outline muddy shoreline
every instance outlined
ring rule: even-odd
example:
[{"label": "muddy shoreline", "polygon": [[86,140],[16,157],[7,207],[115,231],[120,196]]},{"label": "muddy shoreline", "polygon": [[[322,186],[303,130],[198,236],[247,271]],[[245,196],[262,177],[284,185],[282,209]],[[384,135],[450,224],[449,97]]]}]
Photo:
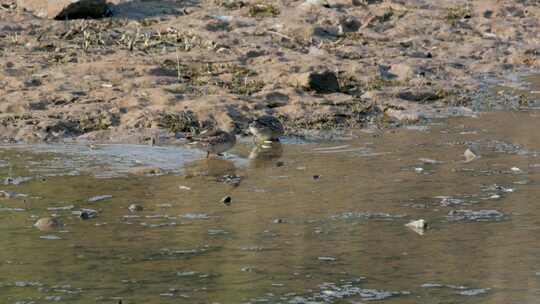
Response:
[{"label": "muddy shoreline", "polygon": [[59,21],[37,18],[11,1],[0,1],[0,139],[9,142],[39,142],[71,139],[110,142],[143,143],[156,136],[164,142],[172,142],[184,132],[192,132],[231,117],[237,122],[237,133],[243,134],[250,119],[266,113],[281,117],[290,134],[300,134],[307,130],[333,130],[368,127],[387,127],[458,115],[472,115],[481,105],[491,108],[510,103],[518,107],[527,107],[531,95],[520,95],[510,100],[506,94],[490,93],[489,87],[540,71],[540,4],[534,1],[427,1],[287,1],[213,1],[135,1],[115,6],[114,17],[97,20],[79,20]]}]

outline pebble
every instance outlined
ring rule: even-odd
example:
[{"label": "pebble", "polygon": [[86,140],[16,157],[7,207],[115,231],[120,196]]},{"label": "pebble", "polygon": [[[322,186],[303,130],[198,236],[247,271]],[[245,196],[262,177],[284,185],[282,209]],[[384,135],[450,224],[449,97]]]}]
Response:
[{"label": "pebble", "polygon": [[57,218],[45,217],[46,218],[41,218],[33,225],[38,229],[44,231],[59,228],[63,226],[63,223],[58,219]]},{"label": "pebble", "polygon": [[472,149],[468,149],[464,152],[465,162],[470,162],[474,160],[479,157],[479,156],[472,151],[470,150]]},{"label": "pebble", "polygon": [[132,212],[136,212],[143,211],[144,209],[144,207],[140,205],[136,204],[131,204],[128,208],[129,211]]}]

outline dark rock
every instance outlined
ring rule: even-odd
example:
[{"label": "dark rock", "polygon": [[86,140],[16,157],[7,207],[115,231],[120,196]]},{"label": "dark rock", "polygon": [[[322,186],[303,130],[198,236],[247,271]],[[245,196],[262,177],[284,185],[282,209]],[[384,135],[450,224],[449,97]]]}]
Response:
[{"label": "dark rock", "polygon": [[339,92],[340,88],[339,84],[338,79],[335,73],[330,71],[325,71],[321,72],[312,72],[295,75],[291,79],[293,84],[302,88],[319,93],[332,93]]},{"label": "dark rock", "polygon": [[110,16],[111,12],[106,0],[57,0],[53,1],[33,0],[17,0],[17,6],[23,8],[32,12],[39,17],[61,20],[72,19],[77,19],[100,18]]},{"label": "dark rock", "polygon": [[340,28],[342,33],[353,32],[357,32],[360,28],[361,24],[359,20],[353,17],[349,16],[346,17],[341,19],[340,22]]},{"label": "dark rock", "polygon": [[221,199],[221,203],[226,204],[224,205],[230,206],[231,202],[232,202],[232,198],[230,196],[226,196]]},{"label": "dark rock", "polygon": [[435,91],[431,89],[421,89],[419,90],[408,90],[402,91],[397,94],[397,97],[405,100],[412,101],[420,102],[433,101],[437,100],[441,98],[441,95],[439,94]]}]

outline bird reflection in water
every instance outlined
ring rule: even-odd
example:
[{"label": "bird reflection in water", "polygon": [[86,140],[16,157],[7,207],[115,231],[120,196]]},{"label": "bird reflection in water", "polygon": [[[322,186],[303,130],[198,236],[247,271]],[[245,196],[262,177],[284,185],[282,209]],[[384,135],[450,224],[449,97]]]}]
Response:
[{"label": "bird reflection in water", "polygon": [[220,178],[227,175],[234,176],[236,172],[236,168],[233,161],[223,159],[213,158],[208,158],[194,161],[189,163],[185,165],[185,173],[187,178],[199,177],[203,177]]},{"label": "bird reflection in water", "polygon": [[255,146],[250,153],[249,157],[251,165],[257,168],[272,166],[274,161],[281,157],[283,153],[283,145],[279,142],[268,143],[260,144]]}]

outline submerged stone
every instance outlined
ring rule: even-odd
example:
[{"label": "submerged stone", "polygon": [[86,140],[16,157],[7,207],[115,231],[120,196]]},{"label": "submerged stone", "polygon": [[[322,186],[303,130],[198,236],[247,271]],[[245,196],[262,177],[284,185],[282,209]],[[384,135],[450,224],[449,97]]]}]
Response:
[{"label": "submerged stone", "polygon": [[59,219],[56,218],[46,217],[45,218],[41,218],[33,225],[38,229],[44,231],[60,228],[64,225],[63,224]]}]

